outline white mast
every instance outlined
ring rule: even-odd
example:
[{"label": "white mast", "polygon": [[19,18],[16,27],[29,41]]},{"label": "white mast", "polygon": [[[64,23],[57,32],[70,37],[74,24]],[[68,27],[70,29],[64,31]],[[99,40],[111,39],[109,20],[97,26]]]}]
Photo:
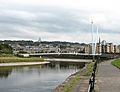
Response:
[{"label": "white mast", "polygon": [[41,37],[39,37],[38,42],[41,42]]},{"label": "white mast", "polygon": [[93,20],[91,21],[91,25],[92,37],[92,56],[94,53],[94,39],[93,35],[94,37],[93,30]]},{"label": "white mast", "polygon": [[98,32],[99,30],[97,25],[96,37],[95,35],[95,41],[94,46],[95,44],[94,53],[95,55],[96,53],[96,45],[98,44],[96,44],[99,38]]}]

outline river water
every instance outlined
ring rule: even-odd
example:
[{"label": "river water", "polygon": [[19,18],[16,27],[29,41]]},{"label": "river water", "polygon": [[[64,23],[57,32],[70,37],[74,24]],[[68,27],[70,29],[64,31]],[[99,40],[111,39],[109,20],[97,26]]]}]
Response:
[{"label": "river water", "polygon": [[31,66],[17,67],[0,67],[0,92],[52,92],[52,90],[66,79],[67,77],[81,69],[84,65],[84,63],[68,63],[52,62],[52,63],[44,65]]}]

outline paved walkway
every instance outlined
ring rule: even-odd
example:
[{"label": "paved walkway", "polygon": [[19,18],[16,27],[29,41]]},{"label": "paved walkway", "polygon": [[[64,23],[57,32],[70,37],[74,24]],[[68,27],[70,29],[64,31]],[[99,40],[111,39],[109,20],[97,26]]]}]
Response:
[{"label": "paved walkway", "polygon": [[84,75],[82,79],[82,75],[80,79],[75,85],[74,85],[70,92],[87,92],[89,79],[87,77],[86,79]]},{"label": "paved walkway", "polygon": [[120,70],[115,67],[111,65],[111,61],[107,61],[105,62],[101,62],[103,63],[99,64],[98,71],[98,82],[99,92],[120,92]]}]

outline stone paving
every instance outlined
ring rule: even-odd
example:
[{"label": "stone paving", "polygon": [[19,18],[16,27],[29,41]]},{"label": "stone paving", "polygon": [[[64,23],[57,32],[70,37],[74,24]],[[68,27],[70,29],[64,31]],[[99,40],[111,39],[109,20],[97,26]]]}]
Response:
[{"label": "stone paving", "polygon": [[116,68],[115,66],[111,65],[111,61],[113,60],[108,60],[110,61],[106,61],[99,64],[98,69],[98,79],[97,77],[98,81],[99,92],[120,92],[120,69]]},{"label": "stone paving", "polygon": [[89,79],[87,77],[86,79],[84,75],[82,79],[82,75],[81,78],[76,84],[75,84],[70,92],[87,92]]}]

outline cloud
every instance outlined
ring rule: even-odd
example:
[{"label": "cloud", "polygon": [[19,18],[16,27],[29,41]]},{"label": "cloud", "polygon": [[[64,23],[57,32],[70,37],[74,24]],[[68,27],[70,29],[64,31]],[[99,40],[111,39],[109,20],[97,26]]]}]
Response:
[{"label": "cloud", "polygon": [[63,32],[68,31],[72,32],[73,30],[77,29],[76,31],[77,31],[81,22],[81,24],[84,28],[85,24],[86,23],[75,20],[71,13],[65,14],[65,11],[62,11],[62,10],[58,12],[59,11],[53,10],[52,10],[48,12],[44,11],[45,12],[37,12],[37,13],[22,11],[8,10],[4,10],[0,15],[1,18],[0,19],[1,23],[0,21],[1,25],[6,25],[17,26],[15,27],[20,26],[26,26],[33,27],[41,29],[44,29],[44,31],[47,30],[45,31],[56,32]]},{"label": "cloud", "polygon": [[[96,27],[99,27],[100,35],[100,36],[106,40],[112,39],[110,40],[117,42],[118,44],[119,43],[118,38],[111,39],[111,36],[115,36],[119,34],[120,33],[119,29],[120,29],[119,19],[120,20],[119,16],[120,16],[118,1],[116,0],[113,2],[109,1],[108,5],[108,0],[104,1],[104,0],[99,1],[93,0],[89,1],[89,0],[50,0],[52,1],[46,0],[23,0],[25,1],[17,0],[0,0],[0,39],[31,39],[35,40],[39,37],[41,37],[45,40],[54,40],[71,41],[86,42],[90,42],[91,40],[91,19],[93,19],[94,23],[94,31],[96,31]],[[113,7],[110,6],[112,5]]]}]

